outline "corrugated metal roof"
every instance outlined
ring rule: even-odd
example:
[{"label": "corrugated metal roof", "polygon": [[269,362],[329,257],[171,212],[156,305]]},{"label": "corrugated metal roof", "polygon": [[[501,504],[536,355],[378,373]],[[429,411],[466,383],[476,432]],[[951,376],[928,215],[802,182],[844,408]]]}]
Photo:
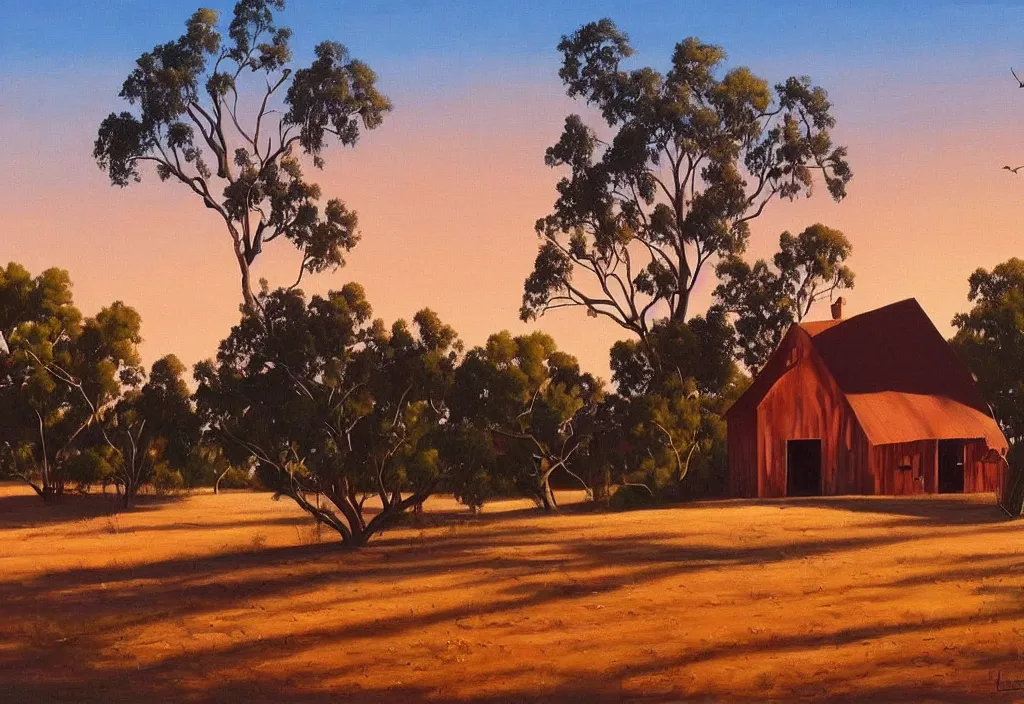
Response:
[{"label": "corrugated metal roof", "polygon": [[857,417],[874,445],[925,439],[986,438],[990,447],[1006,448],[1007,444],[967,369],[915,299],[911,298],[843,320],[831,320],[800,325],[811,337],[815,349],[850,402]]},{"label": "corrugated metal roof", "polygon": [[[928,439],[985,438],[990,448],[1006,449],[1007,442],[993,418],[966,366],[935,327],[917,301],[911,298],[846,319],[805,322],[797,327],[808,335],[815,350],[845,396],[873,445]],[[787,370],[784,360],[773,357],[747,390],[728,412],[758,404]]]},{"label": "corrugated metal roof", "polygon": [[879,392],[863,394],[848,394],[847,398],[864,431],[872,444],[877,445],[917,441],[923,439],[969,439],[984,438],[989,447],[1005,448],[1006,442],[994,421],[988,416],[975,409],[946,397],[895,392]]}]

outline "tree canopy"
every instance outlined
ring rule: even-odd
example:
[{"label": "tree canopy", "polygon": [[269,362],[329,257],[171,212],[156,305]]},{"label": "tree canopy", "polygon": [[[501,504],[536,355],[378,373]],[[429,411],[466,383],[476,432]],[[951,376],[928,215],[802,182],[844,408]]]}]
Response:
[{"label": "tree canopy", "polygon": [[[573,457],[583,450],[591,438],[596,411],[604,393],[603,383],[593,375],[581,372],[576,358],[559,350],[551,336],[540,332],[517,336],[504,331],[488,338],[486,345],[471,349],[456,373],[453,396],[454,422],[477,423],[485,430],[502,437],[503,459],[495,465],[495,470],[506,474],[511,483],[548,511],[558,506],[551,487],[551,475],[559,469],[579,479],[573,471]],[[488,451],[486,446],[478,451],[484,454]]]},{"label": "tree canopy", "polygon": [[[447,416],[445,403],[461,346],[453,330],[425,308],[414,317],[414,331],[402,320],[387,328],[382,321],[371,321],[371,309],[359,284],[347,284],[342,290],[305,300],[301,290],[277,290],[260,294],[262,315],[247,314],[221,344],[216,361],[196,365],[197,397],[202,416],[238,453],[255,458],[265,483],[294,501],[315,519],[337,531],[345,544],[359,546],[428,496],[437,488],[443,468],[431,440]],[[306,495],[311,492],[324,495],[339,512],[314,504]],[[380,512],[371,518],[364,509],[371,496],[380,504]]]},{"label": "tree canopy", "polygon": [[853,288],[855,275],[845,263],[853,248],[843,233],[820,224],[810,226],[795,236],[784,231],[779,240],[779,251],[773,256],[774,270],[763,258],[750,265],[738,255],[728,256],[716,266],[716,272],[721,282],[714,292],[716,307],[736,316],[735,322],[737,355],[747,368],[754,372],[761,368],[776,349],[789,326],[804,319],[817,301],[834,296],[837,291]]},{"label": "tree canopy", "polygon": [[153,481],[158,471],[178,474],[180,484],[185,485],[179,471],[188,463],[190,454],[199,442],[201,427],[192,405],[191,394],[184,380],[186,368],[175,355],[166,355],[153,363],[148,379],[141,389],[128,391],[100,421],[100,431],[109,451],[103,452],[108,473],[104,480],[115,484],[122,496],[125,508],[131,507],[140,488]]},{"label": "tree canopy", "polygon": [[63,494],[68,482],[98,480],[86,455],[90,445],[90,432],[125,393],[142,383],[143,373],[138,352],[140,317],[135,310],[118,301],[102,309],[96,316],[84,319],[72,301],[70,276],[61,269],[48,269],[34,279],[23,266],[13,263],[0,270],[0,327],[10,351],[0,357],[0,448],[5,472],[30,484],[45,500]]},{"label": "tree canopy", "polygon": [[[304,272],[319,272],[343,265],[345,253],[358,243],[357,216],[338,199],[330,199],[320,208],[321,188],[304,177],[300,156],[306,155],[317,168],[324,166],[323,151],[332,141],[347,147],[356,143],[362,131],[377,128],[391,109],[390,101],[377,90],[375,73],[334,40],[317,44],[313,62],[305,68],[292,69],[291,29],[276,26],[275,11],[284,9],[284,0],[238,0],[225,37],[218,28],[218,12],[200,8],[186,22],[186,33],[141,55],[119,93],[132,109],[111,114],[102,121],[94,147],[94,157],[114,185],[123,187],[142,178],[141,164],[152,162],[160,179],[177,181],[222,219],[230,236],[241,277],[242,295],[247,308],[259,304],[251,285],[250,268],[266,244],[283,236],[302,254],[297,284]],[[246,113],[246,104],[258,106]]]},{"label": "tree canopy", "polygon": [[979,267],[969,278],[968,300],[974,304],[970,311],[956,315],[951,322],[957,331],[951,343],[973,372],[983,393],[991,405],[995,416],[1012,447],[1017,448],[1024,437],[1024,317],[1024,260],[1013,258],[997,265],[990,271]]},{"label": "tree canopy", "polygon": [[744,66],[724,70],[725,51],[691,36],[676,45],[669,70],[664,74],[650,67],[626,68],[633,51],[627,36],[608,18],[582,26],[557,45],[564,58],[559,74],[570,97],[581,98],[600,113],[607,128],[590,128],[579,114],[568,116],[560,140],[546,151],[545,162],[552,167],[568,167],[570,174],[561,179],[553,212],[535,224],[541,243],[533,271],[525,282],[521,315],[524,321],[561,307],[583,307],[589,315],[606,317],[645,340],[657,319],[687,320],[692,291],[709,260],[743,253],[749,236],[749,225],[775,197],[792,199],[811,192],[817,172],[833,199],[842,200],[852,175],[844,147],[833,145],[830,131],[836,122],[826,92],[806,77],[791,77],[773,87]]}]

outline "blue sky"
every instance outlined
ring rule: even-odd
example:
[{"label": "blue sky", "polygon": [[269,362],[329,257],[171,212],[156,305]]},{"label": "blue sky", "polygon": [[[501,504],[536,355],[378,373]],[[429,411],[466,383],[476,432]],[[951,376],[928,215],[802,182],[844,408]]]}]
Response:
[{"label": "blue sky", "polygon": [[[608,15],[627,31],[643,53],[664,61],[674,41],[691,34],[727,47],[736,62],[793,62],[806,66],[807,57],[820,57],[822,71],[883,68],[897,58],[924,58],[935,75],[950,69],[952,55],[962,67],[979,55],[1009,57],[1021,52],[1024,4],[1005,2],[819,2],[703,3],[665,0],[599,1],[422,0],[407,2],[340,2],[336,0],[291,0],[283,22],[296,30],[296,47],[305,52],[320,38],[333,38],[349,45],[355,54],[385,69],[401,67],[418,76],[411,62],[424,62],[457,75],[496,65],[512,70],[521,65],[554,64],[557,39],[583,22]],[[113,61],[122,72],[123,61],[180,32],[185,18],[200,4],[194,0],[43,0],[28,3],[3,0],[0,27],[0,72],[63,72],[71,65],[101,71]],[[228,14],[233,3],[220,1],[208,4]],[[391,81],[402,84],[402,73],[392,72]]]}]

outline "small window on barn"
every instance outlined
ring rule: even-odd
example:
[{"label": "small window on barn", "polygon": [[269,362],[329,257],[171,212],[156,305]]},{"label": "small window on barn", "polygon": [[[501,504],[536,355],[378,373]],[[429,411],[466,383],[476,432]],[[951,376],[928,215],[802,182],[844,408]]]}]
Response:
[{"label": "small window on barn", "polygon": [[912,459],[909,455],[907,456],[903,456],[898,466],[898,469],[902,470],[911,471],[913,468],[913,464]]}]

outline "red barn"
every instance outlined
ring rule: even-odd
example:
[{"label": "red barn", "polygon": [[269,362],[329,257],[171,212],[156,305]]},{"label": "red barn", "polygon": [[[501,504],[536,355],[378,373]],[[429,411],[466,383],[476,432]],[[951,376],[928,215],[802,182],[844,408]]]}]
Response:
[{"label": "red barn", "polygon": [[915,299],[908,299],[843,320],[841,298],[833,307],[833,320],[794,324],[752,385],[727,412],[730,493],[737,497],[777,497],[805,495],[873,494],[882,495],[995,491],[1001,479],[1003,463],[985,457],[991,448],[1005,455],[1008,445],[976,387],[974,379]]}]

